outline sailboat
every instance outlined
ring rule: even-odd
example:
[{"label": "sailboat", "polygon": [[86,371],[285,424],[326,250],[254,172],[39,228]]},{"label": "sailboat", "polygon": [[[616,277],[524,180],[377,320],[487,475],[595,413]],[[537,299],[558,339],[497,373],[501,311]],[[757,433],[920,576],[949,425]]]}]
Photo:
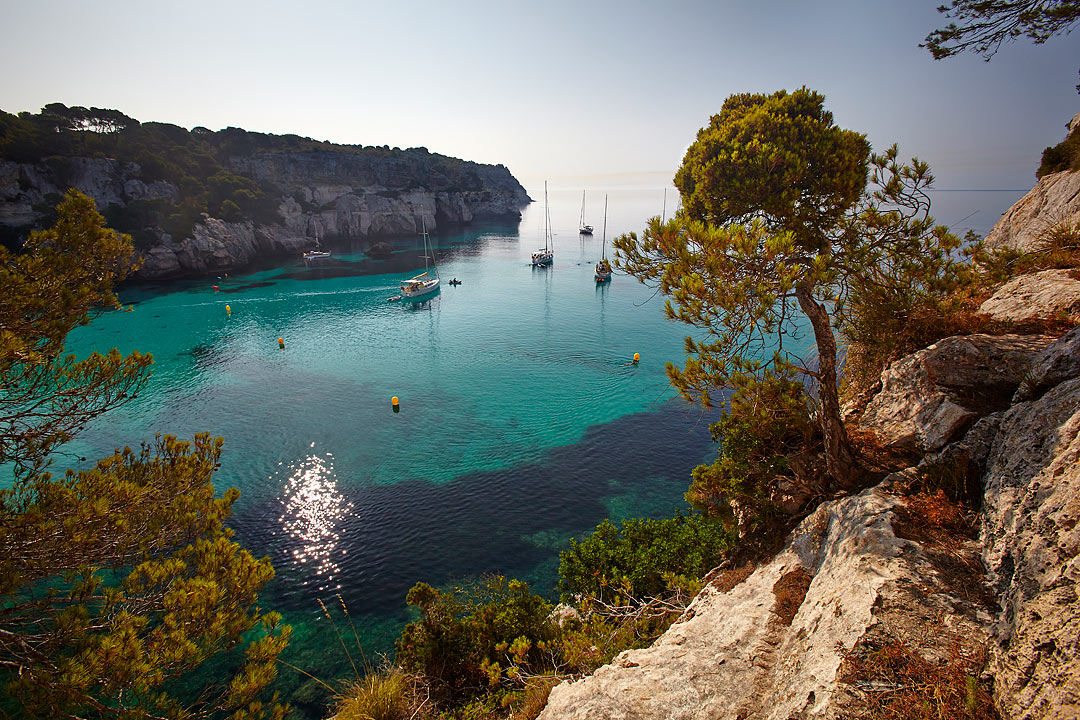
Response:
[{"label": "sailboat", "polygon": [[605,201],[604,218],[602,240],[602,257],[596,264],[594,270],[594,276],[597,283],[601,283],[610,281],[612,272],[610,261],[606,258],[606,230],[607,208],[607,195],[605,195]]},{"label": "sailboat", "polygon": [[545,180],[545,246],[532,254],[531,261],[533,266],[545,266],[550,265],[553,261],[553,250],[551,246],[550,213],[548,205],[547,183]]},{"label": "sailboat", "polygon": [[[402,298],[408,300],[420,299],[431,295],[438,290],[440,280],[433,250],[430,247],[426,224],[422,215],[422,230],[424,246],[425,272],[402,282],[400,288]],[[429,273],[428,266],[429,252],[434,271],[434,278]]]},{"label": "sailboat", "polygon": [[318,223],[313,218],[315,241],[315,247],[304,251],[303,255],[304,263],[331,258],[331,251],[321,249],[320,239],[319,241]]},{"label": "sailboat", "polygon": [[583,190],[581,213],[579,224],[579,234],[588,235],[593,235],[593,226],[585,223],[585,190]]}]

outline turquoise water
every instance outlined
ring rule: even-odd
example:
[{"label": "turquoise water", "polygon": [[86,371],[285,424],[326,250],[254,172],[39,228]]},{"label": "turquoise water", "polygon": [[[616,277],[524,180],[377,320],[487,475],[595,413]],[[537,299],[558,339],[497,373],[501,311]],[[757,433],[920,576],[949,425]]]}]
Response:
[{"label": "turquoise water", "polygon": [[[391,258],[376,259],[336,246],[332,261],[309,267],[296,260],[245,274],[122,291],[121,300],[134,310],[107,314],[71,336],[71,350],[138,349],[156,357],[150,385],[138,399],[92,426],[71,449],[92,459],[164,432],[187,437],[204,430],[226,438],[225,451],[215,485],[241,489],[232,524],[242,545],[272,560],[278,575],[262,596],[262,605],[281,611],[297,633],[285,659],[324,680],[353,676],[332,624],[324,619],[318,600],[336,609],[344,602],[368,656],[392,652],[393,640],[409,617],[403,596],[416,581],[443,584],[494,572],[522,578],[552,598],[559,550],[606,518],[669,514],[682,507],[690,470],[713,455],[707,416],[673,396],[664,374],[665,361],[681,361],[686,328],[666,320],[654,291],[621,274],[598,288],[592,277],[602,246],[603,197],[590,196],[591,239],[578,236],[579,187],[551,198],[556,262],[550,269],[530,267],[529,256],[541,242],[542,201],[529,207],[519,226],[481,227],[432,237],[444,284],[437,296],[420,304],[389,302],[400,280],[423,268],[419,238],[397,240]],[[662,212],[662,190],[622,189],[610,194],[607,236],[641,228],[647,215]],[[283,669],[283,689],[304,698],[312,683]],[[299,709],[318,716],[318,701]],[[400,397],[400,413],[392,412],[391,397]]]}]

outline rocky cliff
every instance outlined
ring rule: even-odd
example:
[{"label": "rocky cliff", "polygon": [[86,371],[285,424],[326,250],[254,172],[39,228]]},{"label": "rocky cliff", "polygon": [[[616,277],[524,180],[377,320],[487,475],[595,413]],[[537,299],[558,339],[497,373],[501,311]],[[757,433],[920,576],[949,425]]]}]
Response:
[{"label": "rocky cliff", "polygon": [[[784,550],[732,589],[711,581],[672,628],[649,648],[624,652],[592,676],[555,686],[540,720],[772,719],[864,717],[878,699],[903,691],[905,683],[885,681],[864,671],[868,664],[895,657],[903,667],[944,672],[952,668],[986,667],[973,686],[960,671],[950,684],[972,705],[992,703],[1003,718],[1058,720],[1080,717],[1080,330],[1060,336],[977,335],[949,338],[889,366],[863,412],[851,420],[882,441],[923,457],[920,462],[861,494],[823,503],[794,530]],[[896,489],[946,467],[961,468],[981,485],[982,505],[974,534],[946,539],[924,531],[927,508]],[[1064,291],[1018,293],[1017,286],[1044,287],[1047,279],[1031,275],[1005,284],[983,309],[1006,318],[1078,316],[1080,309],[1070,292],[1073,275],[1063,272]],[[1061,177],[1033,191],[1037,196],[1051,187],[1073,199],[1055,196],[1041,205],[1055,217],[1080,212],[1080,202],[1071,190],[1080,176]],[[1051,218],[1036,212],[1028,221],[1047,226]],[[1009,213],[1001,223],[1012,224],[1019,213]]]},{"label": "rocky cliff", "polygon": [[[479,220],[516,222],[529,197],[507,168],[463,161],[434,154],[423,148],[405,150],[332,145],[288,136],[281,138],[231,129],[217,133],[133,121],[130,127],[108,133],[77,132],[45,112],[29,119],[4,116],[9,125],[0,127],[0,146],[8,155],[0,158],[0,228],[11,243],[47,224],[62,193],[72,186],[93,197],[112,226],[132,234],[143,263],[136,277],[149,278],[215,273],[241,267],[260,257],[298,253],[313,244],[316,234],[325,244],[368,242],[387,236],[419,233],[423,221],[430,232]],[[113,152],[127,151],[127,160],[109,156]]]}]

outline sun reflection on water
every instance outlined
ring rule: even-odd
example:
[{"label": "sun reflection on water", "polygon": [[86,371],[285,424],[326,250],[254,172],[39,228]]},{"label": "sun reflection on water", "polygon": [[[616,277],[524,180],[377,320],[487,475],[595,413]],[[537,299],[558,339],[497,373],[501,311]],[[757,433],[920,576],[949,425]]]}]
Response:
[{"label": "sun reflection on water", "polygon": [[290,553],[296,563],[304,565],[323,581],[333,581],[340,573],[338,561],[345,551],[335,552],[340,540],[339,523],[353,507],[339,490],[333,468],[331,454],[320,455],[310,454],[289,468],[291,473],[284,483],[280,500],[283,512],[278,518],[282,528],[292,539]]}]

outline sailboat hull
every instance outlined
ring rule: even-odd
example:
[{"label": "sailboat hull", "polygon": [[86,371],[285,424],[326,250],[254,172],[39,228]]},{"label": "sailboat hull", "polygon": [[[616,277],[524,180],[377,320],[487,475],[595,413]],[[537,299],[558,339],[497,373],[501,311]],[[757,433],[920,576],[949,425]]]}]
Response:
[{"label": "sailboat hull", "polygon": [[416,280],[405,282],[400,285],[402,299],[407,300],[413,300],[426,298],[438,291],[440,282],[439,278],[432,278],[430,279]]}]

